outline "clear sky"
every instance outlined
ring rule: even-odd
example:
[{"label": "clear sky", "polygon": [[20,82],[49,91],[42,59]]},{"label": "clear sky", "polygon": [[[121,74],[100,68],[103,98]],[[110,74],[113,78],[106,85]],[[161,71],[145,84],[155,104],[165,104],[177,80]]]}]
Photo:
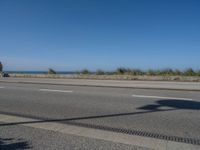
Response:
[{"label": "clear sky", "polygon": [[57,70],[68,71],[86,68],[93,70],[100,69],[111,70],[121,66],[125,67],[146,69],[151,68],[166,68],[168,67],[181,69],[191,67],[196,69],[200,69],[200,0],[0,0],[0,61],[2,61],[6,70],[46,70],[51,67]]}]

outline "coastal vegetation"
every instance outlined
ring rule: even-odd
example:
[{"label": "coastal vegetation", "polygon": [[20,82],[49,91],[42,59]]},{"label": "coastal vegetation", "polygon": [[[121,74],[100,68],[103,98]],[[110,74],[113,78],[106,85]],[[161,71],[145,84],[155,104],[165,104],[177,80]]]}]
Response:
[{"label": "coastal vegetation", "polygon": [[3,72],[3,65],[0,61],[0,73]]},{"label": "coastal vegetation", "polygon": [[106,71],[100,70],[100,69],[94,72],[90,71],[87,69],[81,70],[83,71],[78,71],[77,74],[92,75],[123,75],[140,76],[200,76],[200,70],[195,70],[191,68],[190,68],[183,70],[167,68],[165,69],[148,69],[150,70],[133,69],[120,67],[113,71]]},{"label": "coastal vegetation", "polygon": [[49,67],[48,74],[57,74],[56,71],[50,68]]},{"label": "coastal vegetation", "polygon": [[91,74],[91,72],[87,69],[85,69],[79,72],[82,74]]}]

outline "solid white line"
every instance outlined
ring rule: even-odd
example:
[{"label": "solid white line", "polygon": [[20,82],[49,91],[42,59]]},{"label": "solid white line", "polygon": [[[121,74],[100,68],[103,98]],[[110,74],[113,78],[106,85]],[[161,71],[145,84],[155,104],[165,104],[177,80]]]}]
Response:
[{"label": "solid white line", "polygon": [[60,90],[46,89],[39,89],[39,91],[53,92],[59,92],[68,93],[72,93],[73,91],[64,90]]},{"label": "solid white line", "polygon": [[184,100],[192,100],[194,99],[185,98],[171,97],[166,97],[158,96],[154,96],[140,95],[132,95],[132,97],[145,98],[153,98],[166,99],[171,99]]}]

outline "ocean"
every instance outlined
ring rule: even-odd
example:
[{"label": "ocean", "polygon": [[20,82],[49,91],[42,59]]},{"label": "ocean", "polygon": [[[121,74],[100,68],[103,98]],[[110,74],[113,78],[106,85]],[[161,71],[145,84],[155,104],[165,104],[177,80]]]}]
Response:
[{"label": "ocean", "polygon": [[[46,74],[49,72],[45,71],[3,71],[5,72],[9,74],[9,73],[12,74]],[[76,74],[76,72],[70,71],[58,71],[55,73],[60,74],[66,74],[67,75]]]}]

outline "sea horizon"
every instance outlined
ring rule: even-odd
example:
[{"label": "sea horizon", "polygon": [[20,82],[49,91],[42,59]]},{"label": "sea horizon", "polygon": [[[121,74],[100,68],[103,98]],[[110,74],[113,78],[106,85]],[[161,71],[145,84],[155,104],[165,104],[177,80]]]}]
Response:
[{"label": "sea horizon", "polygon": [[[16,74],[14,73],[18,74],[16,73],[25,74],[46,74],[49,72],[47,71],[3,71],[7,73],[11,73]],[[74,74],[77,72],[75,71],[56,71],[57,74]]]}]

